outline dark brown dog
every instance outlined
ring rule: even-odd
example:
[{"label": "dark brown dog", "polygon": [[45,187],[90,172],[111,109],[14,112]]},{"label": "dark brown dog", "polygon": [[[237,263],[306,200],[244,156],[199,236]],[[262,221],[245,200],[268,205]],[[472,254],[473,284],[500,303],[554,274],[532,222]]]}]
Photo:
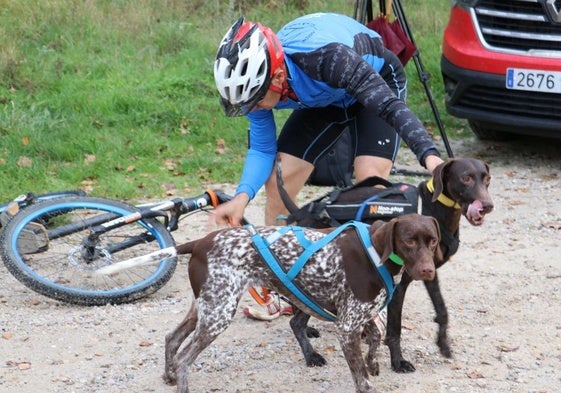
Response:
[{"label": "dark brown dog", "polygon": [[[190,253],[189,274],[195,298],[185,318],[176,329],[166,336],[165,351],[165,382],[178,385],[178,392],[188,393],[188,369],[198,356],[231,322],[242,294],[251,286],[267,286],[287,297],[297,308],[308,314],[324,319],[291,292],[285,289],[285,285],[263,261],[252,240],[252,229],[237,227],[214,232],[201,239],[176,247],[178,254]],[[315,252],[294,278],[293,283],[304,290],[325,310],[334,315],[338,338],[350,369],[357,392],[375,392],[368,379],[368,373],[377,370],[375,354],[379,339],[372,319],[387,300],[388,292],[354,229],[347,229]],[[413,279],[432,280],[435,273],[434,259],[439,260],[439,228],[435,219],[416,214],[408,214],[392,220],[386,224],[376,223],[368,228],[368,235],[383,264],[393,276],[403,269],[389,259],[393,252],[404,260],[404,268]],[[269,248],[285,272],[290,269],[303,251],[301,232],[309,242],[317,242],[332,230],[294,229],[280,235],[279,227],[259,227],[253,229],[264,238],[271,239]],[[364,362],[360,346],[362,329],[367,333],[370,349]],[[303,351],[315,353],[304,333],[304,337],[297,337]],[[188,343],[179,350],[188,337]]]},{"label": "dark brown dog", "polygon": [[[462,214],[473,225],[477,226],[483,223],[485,215],[493,210],[493,203],[488,192],[490,181],[489,165],[479,160],[466,158],[457,158],[448,160],[436,168],[431,181],[423,181],[418,186],[418,192],[421,200],[422,214],[436,218],[439,223],[441,233],[440,248],[444,258],[436,263],[436,268],[440,267],[456,253],[459,243],[459,227]],[[402,356],[400,343],[403,303],[406,290],[411,281],[410,275],[405,271],[388,307],[387,332],[385,342],[390,350],[392,369],[397,372],[411,372],[415,370],[414,366]],[[440,290],[438,277],[431,281],[423,281],[436,311],[435,320],[439,326],[437,341],[440,351],[445,357],[451,357],[451,352],[447,336],[448,316],[446,307]],[[319,228],[334,220],[329,217],[329,209],[323,210],[317,206],[306,205],[298,209],[291,201],[283,198],[296,224]],[[337,205],[356,204],[380,193],[383,189],[370,187],[358,187],[341,192],[337,198]],[[319,337],[319,331],[307,325],[308,318],[297,311],[290,325],[297,336]],[[322,366],[326,361],[318,353],[311,353],[303,348],[306,361],[309,366]],[[339,223],[345,222],[338,218]]]},{"label": "dark brown dog", "polygon": [[[419,184],[418,189],[422,203],[422,214],[436,218],[439,223],[441,234],[440,248],[443,255],[443,261],[435,261],[437,269],[449,260],[451,256],[455,254],[459,245],[459,232],[460,220],[463,214],[470,224],[477,226],[482,225],[486,214],[492,211],[494,206],[488,191],[491,179],[488,165],[480,160],[460,158],[448,160],[436,168],[433,174],[432,183],[424,181]],[[412,280],[408,273],[404,272],[388,308],[387,332],[385,342],[390,350],[392,369],[397,372],[411,372],[415,370],[413,364],[403,358],[400,343],[402,320],[402,311],[405,293],[408,286]],[[437,344],[442,354],[448,358],[452,357],[447,335],[448,314],[439,286],[438,275],[435,279],[424,283],[435,309],[436,315],[435,320],[438,324]]]}]

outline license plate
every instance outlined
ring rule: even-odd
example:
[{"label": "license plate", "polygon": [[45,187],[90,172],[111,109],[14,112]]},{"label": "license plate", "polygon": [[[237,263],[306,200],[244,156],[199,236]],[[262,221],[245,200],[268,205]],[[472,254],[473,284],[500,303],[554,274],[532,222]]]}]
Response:
[{"label": "license plate", "polygon": [[548,93],[561,93],[561,72],[554,71],[534,70],[528,69],[508,68],[506,75],[506,88],[508,89],[532,91]]}]

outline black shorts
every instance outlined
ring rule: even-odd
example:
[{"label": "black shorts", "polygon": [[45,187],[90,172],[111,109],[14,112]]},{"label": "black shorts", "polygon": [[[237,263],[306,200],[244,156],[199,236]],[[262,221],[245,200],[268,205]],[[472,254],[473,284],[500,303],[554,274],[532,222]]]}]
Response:
[{"label": "black shorts", "polygon": [[[294,110],[285,123],[278,138],[278,151],[301,158],[313,164],[325,153],[329,151],[346,127],[350,127],[355,157],[361,155],[381,157],[394,161],[400,145],[400,138],[394,129],[377,115],[368,110],[358,102],[348,108],[333,106],[319,108],[310,108]],[[406,97],[406,78],[404,70],[396,56],[385,64],[380,73],[394,93],[405,101]],[[392,66],[397,61],[398,65]]]}]

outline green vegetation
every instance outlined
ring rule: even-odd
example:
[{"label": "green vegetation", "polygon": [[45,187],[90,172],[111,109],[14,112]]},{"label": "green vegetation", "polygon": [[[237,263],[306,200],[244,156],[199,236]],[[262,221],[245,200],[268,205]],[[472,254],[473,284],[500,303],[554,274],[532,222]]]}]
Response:
[{"label": "green vegetation", "polygon": [[[0,160],[0,201],[6,201],[26,191],[41,192],[82,188],[95,195],[124,199],[136,199],[197,192],[208,183],[236,182],[241,171],[246,147],[246,118],[228,119],[222,114],[212,75],[212,65],[219,40],[233,21],[241,14],[277,29],[294,17],[314,11],[340,12],[353,16],[355,2],[343,1],[298,0],[261,2],[256,0],[202,1],[162,0],[53,0],[41,2],[26,0],[0,0]],[[432,76],[431,87],[450,135],[456,135],[462,124],[444,114],[442,85],[439,68],[441,38],[449,10],[447,4],[436,0],[411,0],[406,2],[406,12],[426,67]],[[409,103],[429,128],[437,128],[412,61],[407,67],[410,78]]]}]

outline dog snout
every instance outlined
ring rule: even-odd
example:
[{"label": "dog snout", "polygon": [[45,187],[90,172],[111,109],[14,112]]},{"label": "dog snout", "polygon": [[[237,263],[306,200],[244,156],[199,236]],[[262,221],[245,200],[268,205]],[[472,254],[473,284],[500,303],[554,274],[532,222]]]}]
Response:
[{"label": "dog snout", "polygon": [[435,267],[434,262],[431,257],[431,259],[426,261],[417,263],[412,269],[407,269],[411,277],[415,280],[431,281],[434,279],[435,275],[436,268]]},{"label": "dog snout", "polygon": [[421,271],[421,280],[426,280],[431,281],[434,279],[435,275],[435,267],[433,263],[427,263],[422,266]]},{"label": "dog snout", "polygon": [[492,201],[490,200],[483,200],[482,202],[482,206],[481,213],[483,214],[487,214],[493,211],[494,207],[494,205]]}]

